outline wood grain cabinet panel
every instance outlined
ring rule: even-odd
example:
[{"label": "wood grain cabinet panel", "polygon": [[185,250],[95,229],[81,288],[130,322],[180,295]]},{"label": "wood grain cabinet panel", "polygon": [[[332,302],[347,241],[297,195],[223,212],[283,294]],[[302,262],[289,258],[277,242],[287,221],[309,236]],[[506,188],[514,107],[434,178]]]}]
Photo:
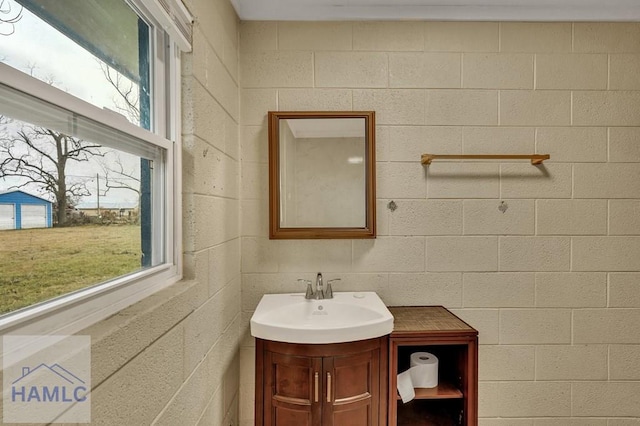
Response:
[{"label": "wood grain cabinet panel", "polygon": [[266,426],[378,426],[386,424],[386,408],[388,336],[379,338],[349,343],[318,345],[292,344],[256,339],[256,425]]}]

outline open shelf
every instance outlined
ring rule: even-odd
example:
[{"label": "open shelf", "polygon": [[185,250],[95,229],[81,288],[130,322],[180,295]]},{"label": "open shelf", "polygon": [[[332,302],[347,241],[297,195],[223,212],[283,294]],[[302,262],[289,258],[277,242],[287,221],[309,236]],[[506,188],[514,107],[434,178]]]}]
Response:
[{"label": "open shelf", "polygon": [[[452,384],[447,382],[440,382],[437,387],[431,388],[415,388],[415,399],[459,399],[464,397],[462,392],[456,387]],[[396,396],[399,401],[401,399],[399,395]]]},{"label": "open shelf", "polygon": [[[411,307],[389,307],[394,317],[394,329],[389,338],[389,401],[388,408],[389,426],[478,426],[477,403],[477,356],[478,332],[442,306],[413,306]],[[404,404],[397,391],[397,375],[411,368],[411,355],[416,352],[429,352],[438,358],[438,386],[431,388],[415,388],[415,398]]]},{"label": "open shelf", "polygon": [[460,413],[462,410],[462,404],[452,402],[445,405],[439,402],[435,406],[434,403],[430,404],[425,401],[418,401],[414,400],[407,404],[399,405],[397,411],[397,426],[460,426]]}]

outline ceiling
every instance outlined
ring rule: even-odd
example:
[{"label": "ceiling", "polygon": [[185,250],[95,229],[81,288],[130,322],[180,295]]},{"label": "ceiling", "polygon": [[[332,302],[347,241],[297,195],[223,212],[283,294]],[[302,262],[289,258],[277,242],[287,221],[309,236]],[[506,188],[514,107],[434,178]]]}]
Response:
[{"label": "ceiling", "polygon": [[302,20],[313,21],[336,20],[457,20],[496,21],[640,21],[640,0],[231,0],[241,20]]}]

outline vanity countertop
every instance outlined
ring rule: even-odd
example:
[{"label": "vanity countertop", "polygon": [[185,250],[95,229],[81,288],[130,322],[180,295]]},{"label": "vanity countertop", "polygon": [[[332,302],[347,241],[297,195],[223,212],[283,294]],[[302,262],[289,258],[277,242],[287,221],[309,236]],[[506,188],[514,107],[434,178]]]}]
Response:
[{"label": "vanity countertop", "polygon": [[479,334],[476,330],[447,309],[441,306],[404,306],[400,307],[387,307],[394,318],[394,327],[390,337],[397,337],[428,332],[437,334],[453,332],[474,335]]}]

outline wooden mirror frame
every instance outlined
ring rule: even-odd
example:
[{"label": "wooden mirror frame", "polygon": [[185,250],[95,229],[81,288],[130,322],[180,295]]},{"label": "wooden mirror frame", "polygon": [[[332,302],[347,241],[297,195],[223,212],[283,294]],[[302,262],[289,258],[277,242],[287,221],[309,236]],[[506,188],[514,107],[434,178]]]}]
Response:
[{"label": "wooden mirror frame", "polygon": [[[356,239],[376,237],[376,204],[375,145],[375,112],[371,111],[343,112],[292,112],[270,111],[268,112],[269,162],[269,239],[343,239],[352,238]],[[365,227],[314,227],[296,228],[280,226],[280,166],[279,161],[280,119],[316,119],[330,118],[364,118],[365,124]]]}]

